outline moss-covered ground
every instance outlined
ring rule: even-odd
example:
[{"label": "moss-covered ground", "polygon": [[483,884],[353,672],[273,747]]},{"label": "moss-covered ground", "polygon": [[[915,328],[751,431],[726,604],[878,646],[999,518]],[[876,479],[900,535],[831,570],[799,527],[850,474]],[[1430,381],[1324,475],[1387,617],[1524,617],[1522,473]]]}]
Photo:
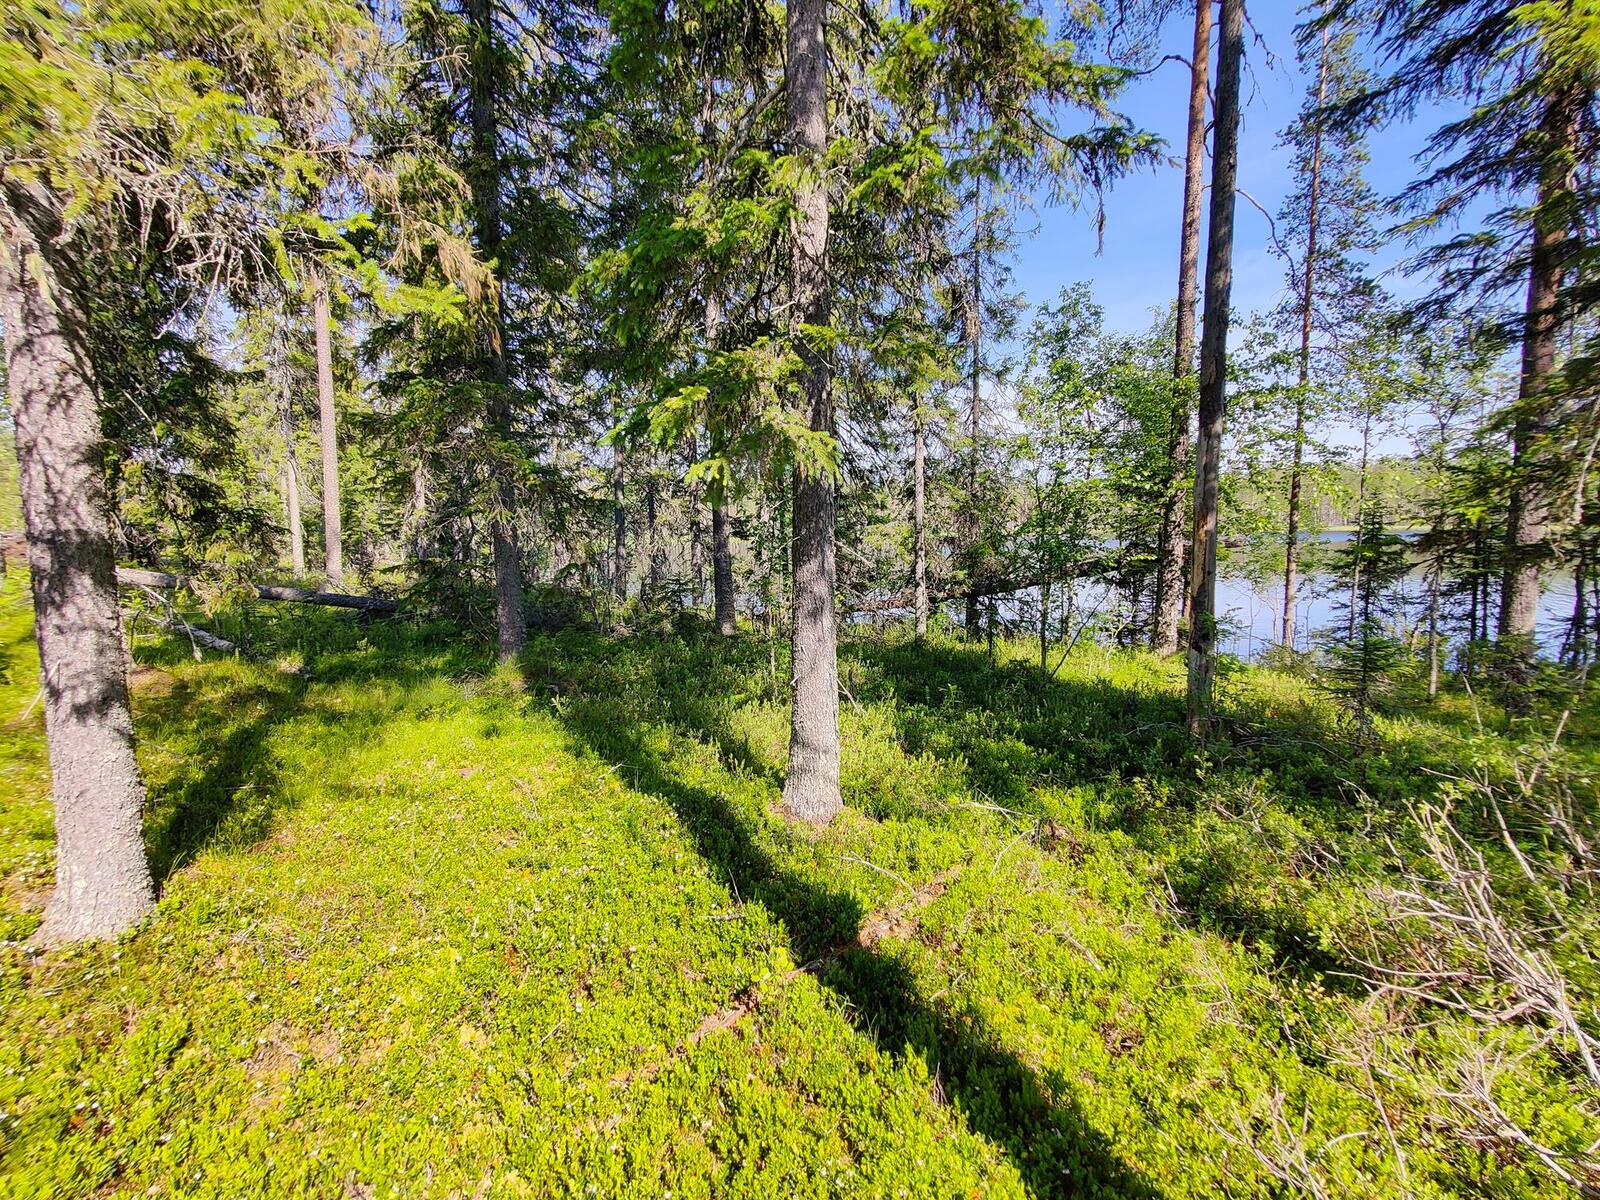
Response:
[{"label": "moss-covered ground", "polygon": [[[1439,766],[1493,751],[1459,699],[1386,723],[1371,755],[1350,754],[1328,705],[1299,680],[1259,670],[1227,678],[1227,746],[1202,761],[1183,737],[1178,668],[1141,654],[1083,650],[1047,681],[1023,644],[983,649],[858,630],[842,648],[845,817],[824,834],[787,827],[776,815],[788,722],[776,663],[757,636],[614,640],[576,632],[537,638],[519,670],[500,670],[448,630],[298,611],[258,611],[228,631],[249,638],[254,658],[192,661],[187,642],[140,635],[133,678],[140,758],[151,788],[146,837],[163,896],[154,919],[120,942],[37,955],[25,946],[52,878],[47,769],[27,608],[13,579],[0,606],[0,1195],[16,1200],[92,1196],[760,1197],[1267,1196],[1289,1191],[1257,1149],[1286,1135],[1345,1196],[1548,1194],[1487,1147],[1440,1136],[1425,1104],[1327,1051],[1384,1018],[1344,974],[1333,934],[1378,859],[1388,815]],[[1530,1070],[1523,1093],[1504,1097],[1555,1145],[1590,1139],[1564,1082]]]}]

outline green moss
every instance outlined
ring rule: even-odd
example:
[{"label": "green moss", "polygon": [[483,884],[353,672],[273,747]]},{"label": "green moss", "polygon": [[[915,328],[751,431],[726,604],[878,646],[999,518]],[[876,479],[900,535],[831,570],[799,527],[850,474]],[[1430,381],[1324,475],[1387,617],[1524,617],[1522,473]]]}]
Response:
[{"label": "green moss", "polygon": [[[1403,1182],[1367,1081],[1311,1051],[1308,1030],[1356,1028],[1365,1010],[1325,972],[1346,898],[1364,876],[1373,817],[1330,739],[1334,714],[1293,678],[1251,672],[1230,681],[1229,710],[1249,726],[1219,763],[1197,763],[1182,734],[1176,668],[1141,655],[1077,654],[1052,683],[1028,665],[1029,646],[1002,647],[998,662],[960,645],[863,637],[845,646],[844,785],[851,811],[824,835],[787,828],[775,816],[788,722],[763,642],[608,640],[576,632],[536,640],[521,672],[500,672],[445,630],[273,611],[228,617],[260,661],[190,662],[187,645],[139,641],[135,715],[151,794],[147,839],[164,894],[155,919],[119,943],[34,956],[25,949],[50,873],[46,768],[32,675],[26,610],[11,584],[0,621],[10,672],[0,685],[0,930],[0,1194],[19,1197],[182,1196],[1234,1196],[1282,1194],[1241,1141],[1270,1135],[1273,1103],[1293,1114],[1310,1152],[1347,1196],[1478,1194],[1484,1156],[1430,1137],[1427,1108],[1413,1097],[1387,1113],[1408,1152]],[[1474,738],[1459,714],[1400,730],[1358,782],[1378,809],[1427,762]],[[1512,1102],[1562,1142],[1588,1135],[1558,1075],[1530,1072]],[[1501,1194],[1533,1194],[1529,1180],[1508,1168],[1488,1172]]]}]

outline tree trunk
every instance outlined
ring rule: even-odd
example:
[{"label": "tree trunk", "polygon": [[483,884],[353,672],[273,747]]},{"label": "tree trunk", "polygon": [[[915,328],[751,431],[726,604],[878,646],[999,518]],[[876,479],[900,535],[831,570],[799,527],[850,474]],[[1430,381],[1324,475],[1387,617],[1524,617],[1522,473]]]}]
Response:
[{"label": "tree trunk", "polygon": [[1318,78],[1318,118],[1314,131],[1307,196],[1306,255],[1301,279],[1299,369],[1285,539],[1284,595],[1281,628],[1281,644],[1287,650],[1293,651],[1296,619],[1295,608],[1298,577],[1300,516],[1306,415],[1306,394],[1310,384],[1310,367],[1319,230],[1323,134],[1320,109],[1326,101],[1330,31],[1322,30]]},{"label": "tree trunk", "polygon": [[[712,577],[714,614],[719,634],[732,637],[737,631],[733,558],[730,523],[727,508],[727,490],[725,485],[714,489],[711,507],[712,529]],[[704,334],[708,354],[714,349],[721,322],[721,304],[716,292],[708,288],[704,309]],[[706,119],[709,129],[709,115]]]},{"label": "tree trunk", "polygon": [[289,534],[292,575],[299,580],[305,573],[304,525],[301,509],[301,489],[298,459],[295,446],[290,375],[285,344],[281,335],[274,335],[275,360],[274,367],[278,375],[280,433],[284,443],[285,463],[283,478],[286,522]]},{"label": "tree trunk", "polygon": [[1174,363],[1174,400],[1168,444],[1169,471],[1158,539],[1158,561],[1151,644],[1154,651],[1166,656],[1177,653],[1182,612],[1185,548],[1185,485],[1190,449],[1190,414],[1185,383],[1194,371],[1195,329],[1201,214],[1204,186],[1206,107],[1208,86],[1213,0],[1196,0],[1189,101]]},{"label": "tree trunk", "polygon": [[332,366],[330,297],[327,284],[320,271],[312,267],[314,337],[322,466],[325,570],[330,585],[337,587],[343,584],[342,532],[336,420]]},{"label": "tree trunk", "polygon": [[926,419],[920,400],[913,414],[914,439],[913,470],[913,578],[915,631],[918,638],[926,637],[928,629],[930,610],[927,565],[926,532]]},{"label": "tree trunk", "polygon": [[[783,805],[790,817],[817,824],[829,823],[841,808],[839,785],[838,689],[834,591],[835,495],[829,472],[795,470],[793,492],[793,611],[792,644],[793,690],[789,762]],[[791,223],[793,320],[803,366],[799,392],[800,414],[814,432],[834,432],[830,351],[800,327],[826,327],[831,319],[828,271],[829,205],[823,162],[827,144],[825,0],[790,0],[787,9],[786,101],[788,146],[802,158],[802,177],[796,188]]]},{"label": "tree trunk", "polygon": [[1187,712],[1189,730],[1193,736],[1204,736],[1212,717],[1216,643],[1215,591],[1216,587],[1217,517],[1221,444],[1224,426],[1228,326],[1230,313],[1241,72],[1243,49],[1243,0],[1222,0],[1215,112],[1215,132],[1198,405],[1199,409],[1194,496],[1194,543],[1191,569]]},{"label": "tree trunk", "polygon": [[8,359],[9,400],[15,429],[21,499],[27,537],[55,820],[55,887],[34,940],[43,946],[118,934],[136,924],[154,906],[154,890],[142,839],[143,786],[135,756],[122,627],[101,457],[103,452],[96,386],[70,284],[52,260],[58,224],[32,197],[22,196],[19,203],[35,205],[43,236],[7,219],[0,248],[0,294]]},{"label": "tree trunk", "polygon": [[1367,412],[1363,417],[1361,454],[1359,460],[1357,505],[1356,509],[1355,548],[1357,555],[1352,570],[1348,604],[1347,639],[1353,640],[1355,635],[1358,594],[1361,576],[1359,555],[1363,542],[1363,521],[1369,464],[1371,413]]},{"label": "tree trunk", "polygon": [[1546,424],[1547,392],[1554,372],[1560,331],[1559,294],[1570,253],[1564,216],[1548,211],[1570,184],[1571,165],[1567,154],[1576,135],[1579,100],[1570,89],[1549,98],[1540,130],[1545,165],[1541,175],[1530,265],[1517,409],[1512,438],[1513,466],[1508,518],[1508,541],[1497,636],[1505,649],[1508,696],[1517,695],[1515,686],[1531,673],[1543,558],[1547,550],[1548,496],[1533,467]]},{"label": "tree trunk", "polygon": [[733,636],[737,631],[730,522],[725,504],[719,501],[712,505],[712,552],[714,610],[718,632],[724,636]]},{"label": "tree trunk", "polygon": [[662,583],[663,565],[658,525],[658,495],[659,477],[652,463],[647,467],[644,492],[646,533],[646,572],[649,593],[653,599],[657,597]]},{"label": "tree trunk", "polygon": [[627,596],[626,523],[624,458],[621,449],[614,447],[611,471],[611,484],[613,509],[612,582],[613,595],[618,602],[624,601]]},{"label": "tree trunk", "polygon": [[[971,524],[972,552],[976,561],[980,553],[978,542],[982,532],[982,524],[978,516],[977,492],[982,442],[981,395],[982,349],[982,206],[980,177],[974,184],[973,229],[970,271],[970,289],[965,315],[965,334],[970,352],[969,379],[969,453],[967,467],[967,510]],[[982,563],[975,561],[973,567],[973,590],[967,600],[965,612],[966,636],[977,638],[980,623],[979,588],[984,583]]]},{"label": "tree trunk", "polygon": [[[471,59],[470,115],[474,159],[471,181],[475,209],[478,247],[484,258],[494,264],[497,277],[503,278],[502,245],[501,178],[494,71],[493,0],[469,0],[468,18],[474,32]],[[496,610],[497,656],[502,663],[517,658],[526,644],[525,600],[521,576],[521,556],[512,516],[516,503],[515,490],[506,482],[497,488],[497,502],[490,529],[493,555]],[[487,352],[491,397],[485,411],[488,424],[509,437],[512,413],[501,294],[496,296],[494,314],[487,333]]]}]

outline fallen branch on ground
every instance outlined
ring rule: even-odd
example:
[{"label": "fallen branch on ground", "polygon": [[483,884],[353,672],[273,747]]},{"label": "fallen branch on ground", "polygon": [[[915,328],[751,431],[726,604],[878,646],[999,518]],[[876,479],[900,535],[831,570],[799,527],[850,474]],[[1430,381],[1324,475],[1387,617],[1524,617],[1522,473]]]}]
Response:
[{"label": "fallen branch on ground", "polygon": [[[398,602],[393,599],[373,596],[353,595],[281,586],[251,585],[259,599],[309,604],[377,613],[395,613],[398,609]],[[157,588],[170,590],[189,586],[191,580],[187,576],[130,568],[118,567],[117,572],[118,583],[125,586]]]}]

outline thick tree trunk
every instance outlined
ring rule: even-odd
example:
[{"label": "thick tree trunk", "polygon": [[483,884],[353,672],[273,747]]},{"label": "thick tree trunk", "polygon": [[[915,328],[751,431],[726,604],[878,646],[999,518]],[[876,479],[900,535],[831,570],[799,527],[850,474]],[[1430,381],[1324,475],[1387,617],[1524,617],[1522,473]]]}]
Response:
[{"label": "thick tree trunk", "polygon": [[[469,0],[468,17],[474,34],[471,58],[470,114],[474,161],[471,182],[476,211],[478,248],[484,257],[494,263],[497,276],[503,276],[504,264],[500,262],[502,243],[501,176],[494,71],[493,0]],[[500,484],[491,527],[496,611],[497,657],[503,662],[518,658],[526,643],[525,600],[521,575],[521,556],[512,516],[516,503],[515,490],[507,483]],[[487,334],[488,381],[493,391],[485,412],[488,424],[509,436],[512,415],[501,296],[497,296],[494,317]]]},{"label": "thick tree trunk", "polygon": [[1240,80],[1243,51],[1243,0],[1222,0],[1221,31],[1218,54],[1214,147],[1203,328],[1200,352],[1200,384],[1194,496],[1194,543],[1191,569],[1187,707],[1190,734],[1203,737],[1212,717],[1216,644],[1215,592],[1216,586],[1217,520],[1221,443],[1223,435],[1240,108]]},{"label": "thick tree trunk", "polygon": [[[838,687],[835,615],[835,499],[833,478],[825,471],[795,470],[793,492],[793,690],[789,763],[783,801],[786,812],[795,819],[820,824],[829,823],[841,808],[839,785]],[[828,271],[829,207],[824,162],[827,144],[827,56],[824,36],[826,0],[790,0],[787,9],[786,101],[788,146],[803,159],[803,178],[797,186],[791,223],[793,316],[803,366],[799,394],[802,417],[812,430],[832,434],[834,427],[829,349],[806,334],[800,326],[826,327],[831,319]]]},{"label": "thick tree trunk", "polygon": [[337,434],[332,365],[330,298],[326,281],[313,267],[313,319],[321,451],[325,560],[325,570],[330,585],[337,587],[343,584],[341,504],[338,464]]},{"label": "thick tree trunk", "polygon": [[913,580],[915,631],[919,638],[927,636],[930,610],[927,564],[926,529],[926,417],[919,401],[913,416],[914,435],[913,472]]},{"label": "thick tree trunk", "polygon": [[35,939],[41,946],[114,935],[130,928],[153,908],[155,894],[142,839],[143,785],[136,760],[126,674],[126,650],[117,596],[114,553],[109,530],[96,385],[74,305],[74,290],[52,263],[55,222],[43,216],[44,237],[0,217],[0,289],[8,365],[9,400],[15,428],[20,488],[34,601],[56,836],[55,887]]},{"label": "thick tree trunk", "polygon": [[1190,415],[1186,381],[1194,372],[1196,310],[1201,216],[1204,187],[1205,138],[1213,0],[1196,0],[1189,101],[1174,363],[1174,401],[1168,445],[1169,472],[1158,540],[1158,563],[1151,643],[1152,649],[1163,656],[1177,653],[1183,605],[1183,580],[1186,545],[1185,486],[1190,450]]},{"label": "thick tree trunk", "polygon": [[1322,30],[1318,80],[1319,113],[1314,131],[1307,196],[1306,254],[1301,279],[1299,369],[1285,539],[1284,589],[1281,628],[1281,645],[1289,651],[1294,648],[1299,557],[1299,539],[1307,393],[1310,383],[1316,271],[1319,236],[1323,131],[1319,109],[1326,101],[1330,31]]},{"label": "thick tree trunk", "polygon": [[1548,495],[1533,467],[1545,429],[1548,387],[1555,370],[1560,329],[1559,294],[1570,253],[1565,219],[1548,208],[1569,185],[1570,165],[1561,151],[1571,147],[1580,103],[1570,91],[1548,99],[1541,130],[1546,165],[1541,176],[1529,274],[1517,411],[1512,434],[1513,468],[1507,532],[1508,540],[1497,635],[1506,653],[1505,671],[1509,697],[1532,669],[1542,568],[1547,549]]}]

